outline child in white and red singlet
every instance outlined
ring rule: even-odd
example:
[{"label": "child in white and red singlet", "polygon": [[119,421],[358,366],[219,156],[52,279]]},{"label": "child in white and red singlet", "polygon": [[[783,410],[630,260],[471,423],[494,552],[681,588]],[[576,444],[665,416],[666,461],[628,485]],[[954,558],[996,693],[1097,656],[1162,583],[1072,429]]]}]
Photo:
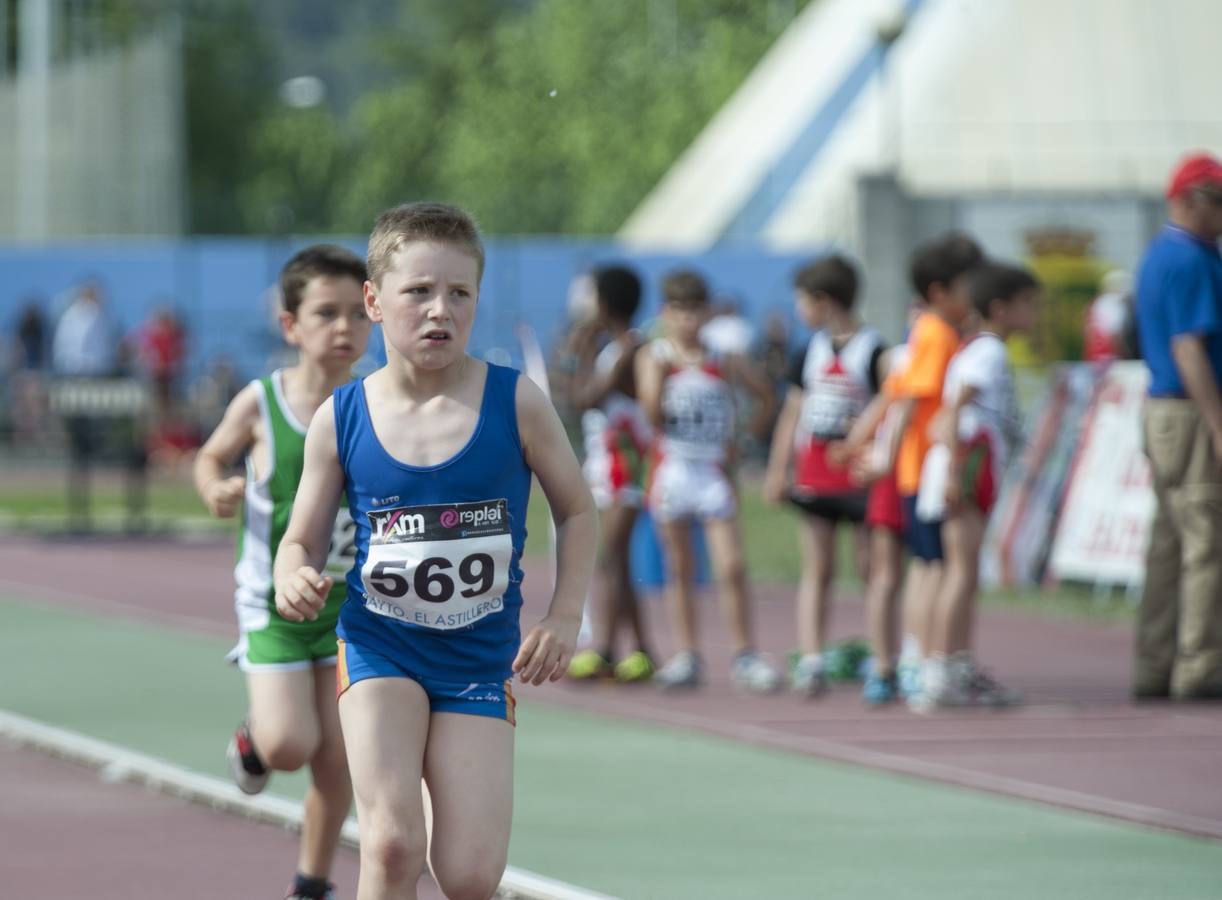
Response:
[{"label": "child in white and red singlet", "polygon": [[[868,492],[846,463],[829,458],[829,446],[846,438],[853,424],[880,388],[885,345],[880,333],[860,321],[853,311],[858,285],[857,271],[847,259],[834,254],[804,267],[794,280],[796,312],[815,332],[791,369],[789,390],[774,432],[764,493],[772,503],[787,499],[803,512],[800,536],[802,574],[795,607],[799,655],[790,677],[795,692],[814,697],[827,687],[822,654],[827,641],[831,586],[834,578],[837,525],[844,522],[859,526],[866,521]],[[787,474],[792,460],[792,479]]]},{"label": "child in white and red singlet", "polygon": [[650,343],[638,356],[638,388],[643,407],[657,429],[654,458],[647,490],[647,503],[661,539],[667,570],[667,587],[679,650],[655,677],[663,688],[694,687],[702,681],[702,666],[697,650],[695,612],[695,563],[689,522],[694,519],[702,523],[719,589],[723,595],[736,652],[731,675],[736,683],[749,690],[767,692],[779,686],[779,674],[755,648],[736,491],[730,477],[735,429],[734,384],[742,384],[756,399],[752,433],[762,434],[772,413],[772,387],[745,357],[735,354],[715,357],[701,344],[700,329],[708,314],[709,290],[702,277],[691,272],[675,272],[664,279],[662,318],[665,336]]},{"label": "child in white and red singlet", "polygon": [[[582,325],[574,345],[577,361],[569,397],[581,411],[585,454],[583,470],[600,512],[601,547],[599,588],[591,599],[592,644],[574,655],[568,670],[569,677],[578,680],[613,677],[620,682],[641,682],[653,677],[654,664],[630,568],[631,535],[643,502],[645,469],[653,431],[636,397],[635,357],[644,340],[631,325],[640,303],[641,283],[636,273],[621,264],[596,268],[592,276],[596,307],[595,316]],[[629,631],[635,649],[614,663],[616,638],[621,631]]]},{"label": "child in white and red singlet", "polygon": [[939,440],[926,456],[921,474],[918,515],[941,519],[945,571],[930,615],[930,646],[923,670],[920,692],[909,703],[917,711],[964,705],[1006,706],[1018,702],[1019,695],[997,683],[975,664],[971,650],[982,541],[1010,455],[1019,442],[1021,431],[1013,375],[1005,342],[1010,335],[1031,331],[1038,308],[1039,285],[1024,268],[989,263],[970,273],[969,294],[980,323],[949,363],[944,389],[942,409],[933,427]]}]

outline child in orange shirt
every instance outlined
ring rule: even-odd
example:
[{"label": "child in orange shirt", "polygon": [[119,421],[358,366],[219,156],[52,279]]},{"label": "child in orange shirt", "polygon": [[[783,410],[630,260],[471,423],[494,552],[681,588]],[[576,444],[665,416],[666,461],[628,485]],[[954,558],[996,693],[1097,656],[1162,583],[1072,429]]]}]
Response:
[{"label": "child in orange shirt", "polygon": [[[896,479],[904,514],[904,523],[911,559],[904,590],[905,634],[915,635],[917,647],[908,646],[900,663],[900,690],[911,695],[918,687],[915,654],[923,654],[929,645],[929,620],[932,603],[939,590],[942,568],[941,522],[920,520],[915,513],[923,460],[931,445],[930,426],[939,409],[947,367],[960,345],[960,329],[971,313],[967,274],[985,261],[979,246],[965,235],[952,234],[919,248],[912,257],[911,276],[914,287],[926,303],[926,310],[916,319],[909,339],[907,364],[884,384],[885,403],[896,408],[902,433],[896,460]],[[883,415],[869,409],[846,441],[843,453],[859,455]]]}]

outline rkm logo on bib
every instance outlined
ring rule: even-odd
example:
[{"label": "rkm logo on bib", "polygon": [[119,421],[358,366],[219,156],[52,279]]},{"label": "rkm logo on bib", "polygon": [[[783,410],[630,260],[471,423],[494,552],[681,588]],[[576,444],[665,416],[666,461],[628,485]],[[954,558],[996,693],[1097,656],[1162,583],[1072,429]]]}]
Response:
[{"label": "rkm logo on bib", "polygon": [[505,499],[489,501],[409,507],[370,511],[367,515],[370,522],[370,542],[382,545],[434,540],[447,540],[508,532],[507,503]]}]

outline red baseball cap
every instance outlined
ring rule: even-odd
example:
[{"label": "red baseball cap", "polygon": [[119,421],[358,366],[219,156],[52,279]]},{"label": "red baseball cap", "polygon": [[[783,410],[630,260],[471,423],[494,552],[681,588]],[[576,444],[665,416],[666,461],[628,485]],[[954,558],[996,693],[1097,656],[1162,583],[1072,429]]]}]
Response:
[{"label": "red baseball cap", "polygon": [[1174,171],[1167,190],[1167,198],[1172,199],[1182,195],[1188,191],[1204,184],[1215,184],[1222,185],[1222,162],[1210,154],[1201,152],[1190,155],[1182,160]]}]

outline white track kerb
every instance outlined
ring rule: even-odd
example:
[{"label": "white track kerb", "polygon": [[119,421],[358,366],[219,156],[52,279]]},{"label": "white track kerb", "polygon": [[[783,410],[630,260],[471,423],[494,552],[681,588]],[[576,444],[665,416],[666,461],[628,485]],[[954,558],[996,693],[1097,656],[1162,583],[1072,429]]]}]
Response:
[{"label": "white track kerb", "polygon": [[[301,803],[271,796],[248,796],[226,781],[192,771],[157,758],[129,750],[119,746],[5,711],[0,710],[0,735],[19,746],[28,747],[95,769],[104,781],[138,784],[181,799],[256,821],[275,824],[294,831],[300,831],[303,813]],[[497,896],[525,900],[616,900],[608,895],[596,893],[510,866],[505,873]],[[357,822],[350,817],[343,828],[341,843],[354,848],[358,846]]]}]

